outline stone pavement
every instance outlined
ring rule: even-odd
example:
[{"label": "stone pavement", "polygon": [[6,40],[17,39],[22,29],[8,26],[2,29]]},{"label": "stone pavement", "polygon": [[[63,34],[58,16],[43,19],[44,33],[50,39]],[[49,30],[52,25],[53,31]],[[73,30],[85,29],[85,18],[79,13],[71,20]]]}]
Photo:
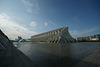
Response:
[{"label": "stone pavement", "polygon": [[2,52],[1,50],[2,54],[2,56],[0,53],[0,67],[34,67],[35,66],[36,67],[34,63],[25,55],[20,51],[12,45],[8,45],[10,46],[5,50]]},{"label": "stone pavement", "polygon": [[100,67],[100,47],[97,48],[99,49],[97,49],[92,53],[85,58],[74,67]]},{"label": "stone pavement", "polygon": [[14,46],[13,44],[4,33],[0,30],[0,67],[36,67],[36,64],[28,58],[28,57],[15,47]]}]

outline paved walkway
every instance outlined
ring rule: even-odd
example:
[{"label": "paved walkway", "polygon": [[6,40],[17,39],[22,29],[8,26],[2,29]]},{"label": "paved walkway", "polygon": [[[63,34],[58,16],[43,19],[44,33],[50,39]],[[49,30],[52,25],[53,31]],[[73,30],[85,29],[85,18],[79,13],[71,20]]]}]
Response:
[{"label": "paved walkway", "polygon": [[34,61],[32,61],[24,54],[15,47],[14,46],[12,42],[10,42],[10,41],[6,35],[0,30],[0,67],[36,67],[35,63],[32,62]]},{"label": "paved walkway", "polygon": [[80,62],[78,63],[79,64],[74,67],[100,67],[100,47],[98,47],[98,49],[93,52],[93,53],[89,55]]},{"label": "paved walkway", "polygon": [[8,47],[4,50],[0,50],[0,67],[36,67],[36,65],[32,62],[34,61],[32,61],[25,55],[15,47],[13,45],[9,45],[9,47]]}]

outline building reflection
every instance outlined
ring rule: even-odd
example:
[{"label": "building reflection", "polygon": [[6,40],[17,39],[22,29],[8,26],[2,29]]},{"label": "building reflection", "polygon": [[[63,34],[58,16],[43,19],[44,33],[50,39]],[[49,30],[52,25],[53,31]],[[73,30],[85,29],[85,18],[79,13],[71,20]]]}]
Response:
[{"label": "building reflection", "polygon": [[37,50],[38,50],[45,53],[55,55],[61,57],[70,57],[71,53],[71,48],[70,43],[39,43],[36,45],[30,45],[33,47]]}]

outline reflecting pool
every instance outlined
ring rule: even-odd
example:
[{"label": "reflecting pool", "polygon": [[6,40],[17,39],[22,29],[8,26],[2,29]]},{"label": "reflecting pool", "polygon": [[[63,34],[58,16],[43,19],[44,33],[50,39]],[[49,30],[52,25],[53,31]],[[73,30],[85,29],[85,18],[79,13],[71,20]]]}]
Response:
[{"label": "reflecting pool", "polygon": [[40,43],[24,42],[14,42],[14,45],[26,55],[38,66],[36,67],[73,67],[84,58],[93,52],[94,50],[100,46],[100,42],[95,42],[79,43],[66,43],[62,44],[58,43],[59,44],[51,43]]}]

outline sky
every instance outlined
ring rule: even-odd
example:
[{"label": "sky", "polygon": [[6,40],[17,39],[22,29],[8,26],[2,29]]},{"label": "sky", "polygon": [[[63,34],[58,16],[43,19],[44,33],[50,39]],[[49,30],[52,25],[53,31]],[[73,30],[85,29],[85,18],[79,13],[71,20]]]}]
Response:
[{"label": "sky", "polygon": [[68,29],[70,33],[74,38],[77,37],[85,36],[89,36],[97,34],[100,34],[100,0],[0,0],[0,28],[10,39],[14,39],[18,37],[18,36],[22,36],[24,38],[29,38],[34,35],[49,31],[55,29],[65,27],[69,27],[69,29]]}]

